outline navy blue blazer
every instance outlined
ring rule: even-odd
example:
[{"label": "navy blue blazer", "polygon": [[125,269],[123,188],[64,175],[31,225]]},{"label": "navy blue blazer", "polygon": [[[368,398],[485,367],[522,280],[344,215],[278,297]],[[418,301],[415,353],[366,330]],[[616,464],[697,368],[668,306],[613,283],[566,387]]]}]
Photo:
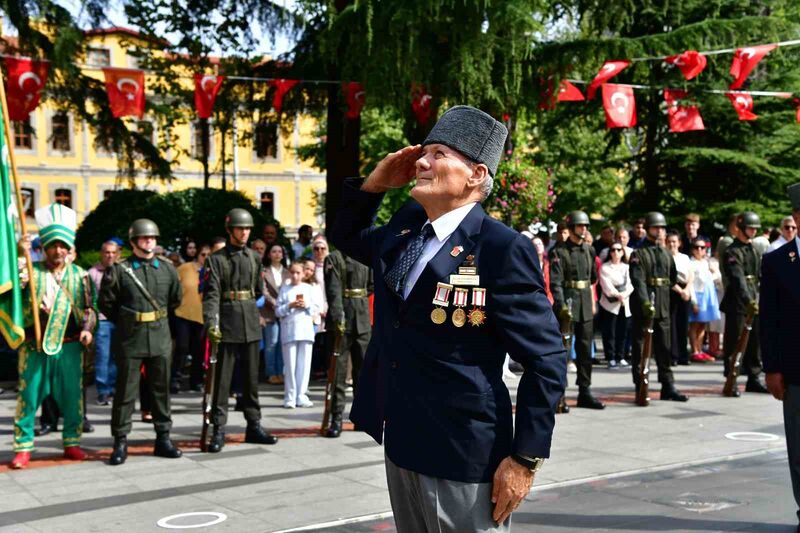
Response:
[{"label": "navy blue blazer", "polygon": [[787,384],[800,385],[800,256],[795,239],[762,257],[759,308],[760,341],[764,371],[768,373],[782,373]]},{"label": "navy blue blazer", "polygon": [[[566,357],[556,319],[543,289],[543,278],[534,248],[528,239],[487,215],[477,204],[424,269],[405,301],[384,282],[384,275],[428,219],[424,209],[414,200],[398,210],[387,225],[376,227],[373,220],[384,195],[360,191],[362,180],[351,179],[345,182],[341,211],[330,234],[331,242],[346,254],[375,269],[374,329],[358,382],[358,391],[350,416],[357,429],[367,432],[379,443],[384,441],[386,454],[396,465],[425,475],[464,482],[490,482],[499,463],[513,452],[533,457],[548,457],[555,420],[555,407],[566,386]],[[437,283],[448,279],[473,254],[482,286],[487,290],[484,325],[456,327],[451,322],[452,296],[446,323],[436,326],[430,318]],[[525,367],[518,389],[515,425],[509,392],[501,378],[506,353]],[[464,248],[455,258],[450,252],[458,245]]]}]

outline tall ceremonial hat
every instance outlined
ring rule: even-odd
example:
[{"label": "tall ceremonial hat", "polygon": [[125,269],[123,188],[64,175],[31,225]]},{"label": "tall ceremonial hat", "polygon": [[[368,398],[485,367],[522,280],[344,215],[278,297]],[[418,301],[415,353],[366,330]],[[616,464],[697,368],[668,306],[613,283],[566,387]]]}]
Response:
[{"label": "tall ceremonial hat", "polygon": [[491,176],[495,175],[502,156],[508,131],[504,125],[486,113],[474,107],[460,105],[449,108],[439,119],[424,141],[423,146],[434,144],[443,144],[459,152],[474,162],[485,164]]},{"label": "tall ceremonial hat", "polygon": [[77,225],[77,213],[70,208],[58,203],[54,203],[47,206],[40,208],[35,211],[35,218],[36,222],[39,227],[39,235],[44,249],[56,241],[60,241],[66,244],[69,248],[73,248],[75,244],[76,231]]},{"label": "tall ceremonial hat", "polygon": [[791,202],[793,210],[800,211],[800,183],[796,183],[787,187],[787,193]]}]

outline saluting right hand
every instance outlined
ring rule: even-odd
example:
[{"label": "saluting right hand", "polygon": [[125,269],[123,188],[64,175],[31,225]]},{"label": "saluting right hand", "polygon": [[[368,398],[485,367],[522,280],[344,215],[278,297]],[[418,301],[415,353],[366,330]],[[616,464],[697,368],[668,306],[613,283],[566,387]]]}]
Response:
[{"label": "saluting right hand", "polygon": [[416,175],[416,168],[415,164],[421,155],[422,151],[421,145],[413,145],[389,154],[379,163],[360,188],[367,192],[385,192],[390,189],[402,187],[411,182]]}]

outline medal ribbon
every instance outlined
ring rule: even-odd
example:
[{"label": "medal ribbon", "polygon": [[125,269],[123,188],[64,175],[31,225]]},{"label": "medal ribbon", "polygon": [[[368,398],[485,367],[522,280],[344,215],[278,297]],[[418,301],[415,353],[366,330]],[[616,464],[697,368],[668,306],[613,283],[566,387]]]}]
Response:
[{"label": "medal ribbon", "polygon": [[445,307],[449,307],[449,296],[454,286],[438,281],[435,296],[433,300],[433,304]]},{"label": "medal ribbon", "polygon": [[472,295],[472,302],[473,306],[482,307],[480,306],[485,306],[485,301],[486,289],[482,288],[473,288]]},{"label": "medal ribbon", "polygon": [[466,289],[460,288],[456,288],[454,294],[454,305],[458,307],[462,307],[467,305],[468,293],[470,292]]}]

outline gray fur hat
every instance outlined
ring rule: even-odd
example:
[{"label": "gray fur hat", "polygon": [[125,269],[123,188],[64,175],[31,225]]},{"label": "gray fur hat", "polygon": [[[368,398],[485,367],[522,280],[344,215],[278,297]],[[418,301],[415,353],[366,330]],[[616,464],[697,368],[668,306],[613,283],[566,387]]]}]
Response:
[{"label": "gray fur hat", "polygon": [[800,212],[800,183],[796,183],[787,187],[787,193],[789,197],[793,209]]},{"label": "gray fur hat", "polygon": [[423,146],[431,144],[443,144],[459,152],[476,163],[481,163],[486,165],[491,176],[495,175],[502,156],[508,131],[504,125],[486,113],[476,108],[468,106],[454,106],[447,110],[440,118],[424,141]]}]

